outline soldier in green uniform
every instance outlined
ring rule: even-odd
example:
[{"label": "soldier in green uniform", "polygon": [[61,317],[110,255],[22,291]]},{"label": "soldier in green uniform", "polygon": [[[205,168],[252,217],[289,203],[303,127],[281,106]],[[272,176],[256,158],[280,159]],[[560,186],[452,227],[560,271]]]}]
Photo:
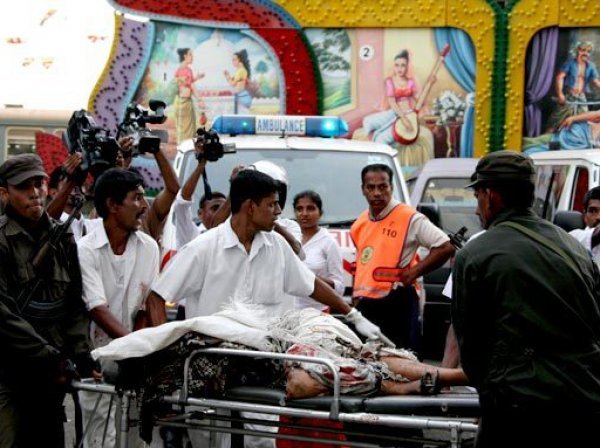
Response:
[{"label": "soldier in green uniform", "polygon": [[576,240],[561,229],[535,215],[531,208],[534,194],[534,168],[530,157],[511,151],[497,151],[489,154],[479,161],[472,186],[478,202],[477,213],[488,231],[459,251],[453,273],[452,319],[459,343],[462,366],[472,384],[478,389],[482,412],[477,447],[589,446],[585,440],[596,440],[600,419],[600,320],[599,301],[600,279],[598,270],[590,255]]},{"label": "soldier in green uniform", "polygon": [[75,243],[71,233],[62,234],[54,250],[50,251],[36,271],[31,261],[57,224],[49,218],[44,209],[47,192],[46,177],[40,158],[32,153],[13,157],[0,165],[0,199],[4,206],[5,215],[0,216],[0,447],[64,447],[64,414],[62,404],[66,386],[76,373],[70,366],[69,360],[74,361],[81,374],[90,375],[93,365],[89,354],[90,346],[88,329],[89,321],[82,299],[81,276]]}]

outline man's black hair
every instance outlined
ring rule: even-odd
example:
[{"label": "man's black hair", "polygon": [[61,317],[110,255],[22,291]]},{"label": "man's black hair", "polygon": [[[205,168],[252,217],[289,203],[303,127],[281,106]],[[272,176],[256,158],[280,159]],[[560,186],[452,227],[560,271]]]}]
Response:
[{"label": "man's black hair", "polygon": [[278,186],[274,179],[267,175],[258,171],[246,169],[239,172],[236,177],[232,180],[231,185],[230,192],[231,208],[232,214],[239,212],[243,203],[249,199],[258,204],[265,198],[274,193],[278,193]]},{"label": "man's black hair", "polygon": [[[223,198],[221,199],[226,199],[226,197],[223,193],[216,191],[215,191],[211,193],[211,200],[214,199]],[[200,200],[199,207],[199,209],[202,209],[207,200],[208,200],[205,195],[203,195]]]},{"label": "man's black hair", "polygon": [[136,191],[138,187],[143,186],[143,179],[138,173],[120,168],[112,168],[105,171],[96,181],[94,191],[94,202],[97,214],[105,220],[108,216],[107,199],[112,199],[118,204],[122,204],[125,198],[130,191]]},{"label": "man's black hair", "polygon": [[393,172],[391,168],[387,165],[383,164],[371,164],[366,166],[362,169],[361,176],[361,181],[364,186],[365,175],[369,172],[384,172],[388,174],[390,185],[393,180]]},{"label": "man's black hair", "polygon": [[583,202],[584,207],[583,208],[584,212],[588,210],[589,202],[592,200],[600,200],[600,186],[591,189],[584,195]]}]

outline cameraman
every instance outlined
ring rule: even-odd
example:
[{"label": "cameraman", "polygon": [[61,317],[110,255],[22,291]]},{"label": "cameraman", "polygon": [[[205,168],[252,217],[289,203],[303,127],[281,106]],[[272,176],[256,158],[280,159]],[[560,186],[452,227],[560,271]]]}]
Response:
[{"label": "cameraman", "polygon": [[54,250],[50,249],[35,270],[31,261],[38,254],[43,243],[57,228],[57,223],[49,218],[43,207],[47,194],[46,176],[39,156],[32,154],[24,154],[13,157],[0,165],[0,195],[6,214],[0,217],[0,334],[2,338],[0,372],[0,446],[43,447],[64,447],[63,409],[62,405],[66,386],[77,375],[66,360],[73,359],[81,376],[91,376],[93,364],[89,355],[90,345],[88,333],[89,321],[82,298],[81,274],[75,243],[70,232],[61,236]]},{"label": "cameraman", "polygon": [[193,220],[191,209],[193,204],[192,198],[198,182],[204,172],[207,161],[203,154],[203,139],[197,138],[195,142],[196,157],[198,161],[197,166],[191,174],[178,194],[173,207],[173,214],[175,219],[176,233],[176,248],[178,250],[201,233],[213,227],[213,215],[221,206],[226,200],[226,196],[222,193],[213,191],[210,197],[203,195],[200,201],[200,206],[198,210],[198,216],[201,222],[201,226],[196,226]]},{"label": "cameraman", "polygon": [[[71,153],[63,163],[52,172],[50,178],[52,186],[49,181],[49,197],[52,189],[52,197],[47,207],[47,213],[53,218],[65,222],[76,207],[76,204],[83,203],[86,199],[84,194],[82,185],[88,174],[79,168],[82,162],[82,157],[80,153]],[[76,241],[102,223],[100,218],[90,219],[84,218],[80,208],[77,212],[74,219],[71,224],[70,228]]]},{"label": "cameraman", "polygon": [[[143,217],[141,230],[150,236],[160,245],[161,236],[168,214],[180,188],[179,182],[176,174],[171,164],[166,157],[161,147],[153,154],[164,182],[164,188],[156,197],[150,206],[145,198],[147,210]],[[136,171],[134,168],[130,167],[133,157],[133,138],[130,136],[119,138],[119,147],[120,145],[123,161],[123,168]]]}]

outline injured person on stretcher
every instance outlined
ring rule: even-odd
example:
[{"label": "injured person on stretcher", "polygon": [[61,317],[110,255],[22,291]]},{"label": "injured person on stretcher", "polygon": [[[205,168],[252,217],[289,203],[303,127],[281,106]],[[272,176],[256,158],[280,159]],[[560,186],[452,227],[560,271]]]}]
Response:
[{"label": "injured person on stretcher", "polygon": [[[333,361],[341,378],[341,394],[368,396],[380,394],[394,395],[436,393],[440,387],[469,384],[462,369],[441,368],[419,362],[414,354],[407,350],[385,347],[378,341],[362,342],[350,328],[334,317],[311,308],[289,311],[281,317],[270,318],[254,305],[233,301],[230,307],[216,314],[167,324],[134,332],[93,351],[95,359],[119,361],[126,377],[132,378],[161,393],[169,393],[179,387],[185,358],[193,351],[202,347],[234,347],[323,358]],[[303,398],[329,394],[333,383],[333,377],[327,366],[320,364],[274,360],[218,359],[208,354],[195,358],[190,367],[191,388],[197,388],[198,392],[214,396],[224,392],[226,387],[243,385],[280,386],[285,383],[287,398]]]}]

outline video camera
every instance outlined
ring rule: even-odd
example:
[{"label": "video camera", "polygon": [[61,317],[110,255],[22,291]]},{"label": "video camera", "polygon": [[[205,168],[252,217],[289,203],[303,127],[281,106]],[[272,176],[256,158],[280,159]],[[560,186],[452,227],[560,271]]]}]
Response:
[{"label": "video camera", "polygon": [[194,144],[202,144],[203,148],[203,153],[197,153],[197,159],[206,159],[207,161],[214,162],[220,159],[225,154],[236,153],[235,144],[222,144],[217,133],[211,129],[207,131],[203,128],[198,128],[196,132],[196,136],[194,139]]},{"label": "video camera", "polygon": [[82,156],[81,171],[89,171],[95,178],[107,169],[115,166],[116,161],[119,149],[119,146],[115,138],[109,136],[109,131],[98,126],[92,116],[85,110],[74,111],[68,123],[67,130],[63,135],[63,142],[70,153],[80,152]]},{"label": "video camera", "polygon": [[132,155],[135,156],[139,154],[149,153],[156,154],[160,149],[161,137],[157,135],[151,130],[146,128],[146,124],[161,124],[165,122],[167,118],[164,113],[166,106],[165,102],[158,100],[150,100],[149,107],[154,113],[150,114],[147,109],[138,104],[132,103],[127,107],[123,121],[119,124],[118,129],[117,138],[124,135],[133,137]]}]

